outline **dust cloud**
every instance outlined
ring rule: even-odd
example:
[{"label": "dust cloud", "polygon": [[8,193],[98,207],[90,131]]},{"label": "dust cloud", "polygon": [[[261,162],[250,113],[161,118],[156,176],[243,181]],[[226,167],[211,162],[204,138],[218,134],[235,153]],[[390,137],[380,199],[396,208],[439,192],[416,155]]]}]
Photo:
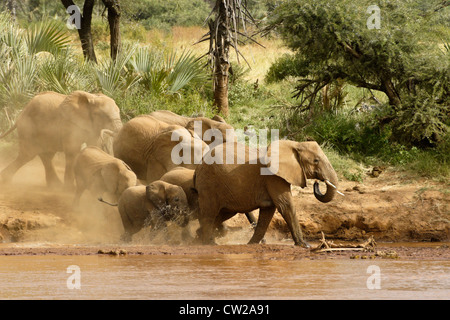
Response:
[{"label": "dust cloud", "polygon": [[[74,191],[64,190],[64,188],[53,188],[47,187],[45,179],[45,170],[39,157],[35,157],[32,161],[24,165],[14,176],[11,182],[7,184],[0,182],[0,242],[33,242],[40,243],[73,244],[106,243],[117,242],[120,238],[123,228],[117,208],[110,207],[99,202],[89,191],[85,191],[82,197],[78,209],[72,206]],[[16,146],[0,150],[0,171],[16,158],[17,152]],[[65,161],[64,154],[58,152],[53,160],[59,178],[63,182]]]},{"label": "dust cloud", "polygon": [[[97,200],[99,195],[93,195],[87,189],[81,197],[79,207],[73,207],[74,191],[66,190],[62,187],[57,189],[48,187],[45,180],[45,170],[39,157],[35,157],[32,161],[23,166],[14,176],[10,184],[0,183],[0,242],[24,242],[38,244],[69,244],[78,245],[115,244],[122,243],[121,236],[124,231],[117,207],[112,207]],[[167,228],[160,230],[154,230],[150,227],[145,227],[133,236],[131,244],[145,245],[184,244],[196,244],[196,231],[199,227],[198,220],[194,220],[184,227],[180,227],[174,222],[167,222]],[[225,223],[227,232],[216,239],[216,243],[246,243],[251,237],[253,230],[244,215],[239,215]],[[16,146],[0,149],[0,171],[16,158],[17,152]],[[63,153],[57,153],[53,161],[58,176],[63,182],[65,161]]]}]

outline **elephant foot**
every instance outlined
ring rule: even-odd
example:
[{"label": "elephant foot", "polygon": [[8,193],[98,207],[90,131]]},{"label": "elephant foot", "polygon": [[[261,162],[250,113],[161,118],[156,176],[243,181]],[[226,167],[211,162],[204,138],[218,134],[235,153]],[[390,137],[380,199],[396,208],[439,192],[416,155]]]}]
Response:
[{"label": "elephant foot", "polygon": [[247,243],[250,244],[265,244],[266,242],[265,238],[264,238],[260,240],[256,240],[250,239],[251,240]]},{"label": "elephant foot", "polygon": [[223,237],[227,235],[229,230],[228,227],[227,227],[223,224],[222,224],[216,229],[215,236],[219,237]]},{"label": "elephant foot", "polygon": [[307,242],[303,240],[299,242],[294,243],[296,244],[295,245],[303,247],[308,249],[311,248],[311,245]]}]

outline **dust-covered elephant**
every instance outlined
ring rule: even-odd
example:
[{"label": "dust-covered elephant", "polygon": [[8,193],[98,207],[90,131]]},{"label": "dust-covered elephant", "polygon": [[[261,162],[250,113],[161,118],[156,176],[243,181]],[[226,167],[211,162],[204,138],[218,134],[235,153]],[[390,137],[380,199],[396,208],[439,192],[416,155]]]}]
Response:
[{"label": "dust-covered elephant", "polygon": [[[193,219],[198,217],[199,204],[198,203],[198,193],[194,186],[194,176],[195,170],[181,167],[177,167],[164,174],[160,179],[160,180],[176,185],[181,186],[185,192],[189,205],[192,215]],[[245,213],[245,214],[250,224],[255,225],[257,221],[256,216],[251,212]],[[223,226],[222,225],[218,226],[220,233],[225,232]]]},{"label": "dust-covered elephant", "polygon": [[198,206],[198,196],[197,192],[194,188],[194,184],[193,179],[195,170],[182,167],[176,167],[164,174],[159,180],[175,185],[182,187],[183,191],[185,192],[190,209],[194,218],[197,216]]},{"label": "dust-covered elephant", "polygon": [[[151,112],[149,115],[159,120],[167,123],[168,124],[172,124],[179,125],[185,127],[189,122],[190,121],[196,118],[197,117],[188,117],[179,115],[171,111],[167,110],[156,110],[158,111]],[[217,115],[216,115],[211,118],[211,120],[223,123],[227,123],[226,122],[221,116]]]},{"label": "dust-covered elephant", "polygon": [[19,116],[14,126],[0,137],[2,138],[17,128],[19,143],[19,152],[17,158],[2,171],[0,175],[5,182],[9,182],[18,169],[38,155],[41,159],[45,169],[47,185],[59,185],[60,181],[55,171],[52,160],[56,152],[64,151],[66,160],[64,180],[67,187],[73,188],[73,162],[83,143],[90,145],[96,145],[101,133],[105,129],[117,132],[122,126],[119,109],[113,99],[101,94],[92,94],[81,91],[76,91],[67,96],[53,92],[44,92],[37,95],[27,104]]},{"label": "dust-covered elephant", "polygon": [[[217,115],[210,119],[205,117],[188,117],[182,116],[167,110],[158,110],[149,114],[156,119],[169,125],[180,125],[191,131],[195,132],[201,139],[209,145],[214,142],[216,137],[220,135],[222,140],[214,144],[218,144],[227,141],[227,138],[236,139],[233,127],[225,122],[223,118]],[[212,131],[217,131],[218,135]],[[207,132],[209,129],[209,135]],[[228,129],[228,135],[226,134]]]},{"label": "dust-covered elephant", "polygon": [[145,226],[150,225],[154,229],[160,229],[165,227],[167,221],[174,221],[181,226],[186,226],[189,221],[189,215],[190,213],[186,196],[182,188],[159,180],[145,186],[137,186],[126,189],[119,198],[118,207],[125,232],[121,238],[125,241],[130,241],[131,237]]},{"label": "dust-covered elephant", "polygon": [[165,173],[178,166],[185,167],[189,169],[195,169],[202,157],[209,149],[207,145],[192,132],[181,126],[175,125],[169,125],[151,116],[146,115],[134,118],[127,122],[115,137],[113,147],[115,157],[121,159],[128,164],[140,180],[150,183],[162,177]]},{"label": "dust-covered elephant", "polygon": [[107,201],[116,203],[123,192],[129,187],[136,186],[137,180],[135,173],[123,161],[112,156],[106,153],[98,147],[90,146],[85,148],[76,156],[74,164],[74,170],[76,185],[76,190],[73,203],[75,207],[79,204],[80,197],[87,188],[96,197],[103,197],[103,193],[107,195]]},{"label": "dust-covered elephant", "polygon": [[[316,179],[327,182],[327,190],[325,194],[320,193],[317,181],[314,186],[314,193],[317,199],[322,202],[328,202],[332,200],[336,192],[337,176],[331,164],[317,143],[312,141],[304,142],[298,142],[286,140],[273,141],[266,153],[254,155],[249,147],[245,147],[245,163],[237,164],[237,154],[235,150],[239,150],[236,143],[233,150],[226,150],[226,144],[217,146],[205,155],[204,163],[198,166],[195,172],[194,184],[199,196],[199,220],[200,226],[199,235],[202,243],[209,243],[214,241],[213,230],[224,221],[230,218],[239,212],[247,212],[260,208],[259,217],[255,231],[249,243],[259,243],[263,238],[276,209],[280,212],[287,224],[296,245],[308,246],[304,239],[298,222],[290,188],[292,184],[305,188],[308,179]],[[222,165],[211,159],[214,152],[214,159],[222,159]],[[231,153],[226,155],[227,151]]]}]

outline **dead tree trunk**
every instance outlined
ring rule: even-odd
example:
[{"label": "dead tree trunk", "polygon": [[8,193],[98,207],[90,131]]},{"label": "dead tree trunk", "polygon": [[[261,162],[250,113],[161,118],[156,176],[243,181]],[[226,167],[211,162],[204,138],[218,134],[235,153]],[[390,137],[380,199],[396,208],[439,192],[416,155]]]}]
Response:
[{"label": "dead tree trunk", "polygon": [[[92,16],[95,0],[85,0],[81,17],[81,26],[78,30],[80,40],[83,53],[85,59],[97,63],[92,36],[91,27]],[[66,10],[71,6],[75,6],[75,3],[71,0],[61,0]]]},{"label": "dead tree trunk", "polygon": [[111,57],[114,61],[118,54],[120,46],[120,16],[121,14],[119,0],[102,0],[104,4],[108,11],[108,19],[110,30],[110,51]]},{"label": "dead tree trunk", "polygon": [[9,10],[13,21],[17,20],[16,19],[16,16],[17,4],[16,0],[8,0],[7,3],[8,10]]},{"label": "dead tree trunk", "polygon": [[[228,82],[230,65],[229,58],[229,50],[231,42],[229,34],[229,29],[230,23],[227,11],[224,1],[220,1],[219,8],[219,24],[218,26],[216,43],[217,47],[215,53],[215,62],[214,99],[214,104],[217,108],[219,113],[223,114],[225,116],[229,116],[228,99]],[[214,30],[210,31],[214,33]]]},{"label": "dead tree trunk", "polygon": [[[209,27],[209,32],[202,37],[199,42],[210,41],[209,50],[205,55],[209,56],[213,73],[214,83],[214,104],[218,112],[225,116],[229,115],[228,93],[229,83],[229,75],[231,71],[230,58],[229,60],[230,50],[234,50],[239,64],[239,55],[248,63],[238,48],[238,43],[241,36],[256,43],[258,43],[247,34],[245,26],[247,21],[256,26],[258,25],[246,8],[246,2],[239,0],[216,0],[214,7],[207,19]],[[242,26],[243,32],[239,30]]]}]

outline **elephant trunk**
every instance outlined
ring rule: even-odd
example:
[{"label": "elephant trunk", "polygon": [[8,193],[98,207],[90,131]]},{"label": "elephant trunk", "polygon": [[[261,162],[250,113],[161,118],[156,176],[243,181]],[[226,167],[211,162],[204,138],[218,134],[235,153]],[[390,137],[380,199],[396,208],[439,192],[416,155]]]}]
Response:
[{"label": "elephant trunk", "polygon": [[334,197],[336,194],[337,190],[336,185],[337,187],[337,181],[338,181],[336,173],[335,173],[333,169],[330,179],[323,179],[327,184],[327,189],[325,195],[320,192],[318,181],[314,183],[314,194],[317,200],[324,203],[330,202]]},{"label": "elephant trunk", "polygon": [[116,134],[118,133],[123,126],[122,120],[118,119],[114,121],[113,129],[112,131]]}]

